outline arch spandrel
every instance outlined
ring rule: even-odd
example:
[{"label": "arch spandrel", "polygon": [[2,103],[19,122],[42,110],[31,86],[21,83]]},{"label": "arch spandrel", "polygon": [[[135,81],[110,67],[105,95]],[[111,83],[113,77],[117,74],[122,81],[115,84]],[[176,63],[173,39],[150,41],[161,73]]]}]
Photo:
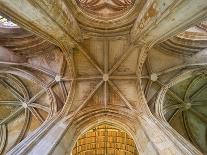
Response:
[{"label": "arch spandrel", "polygon": [[[140,154],[202,154],[185,140],[169,126],[161,112],[163,107],[163,98],[169,87],[184,79],[183,74],[192,75],[197,75],[196,68],[205,67],[205,52],[200,53],[198,57],[193,56],[205,48],[206,37],[199,34],[190,36],[188,32],[165,41],[169,38],[188,28],[206,17],[206,4],[205,0],[196,1],[152,0],[143,1],[139,0],[62,0],[54,1],[46,0],[42,1],[28,0],[17,1],[0,0],[0,9],[14,21],[31,32],[25,33],[19,29],[10,34],[6,34],[5,29],[0,28],[0,44],[11,50],[16,54],[26,57],[26,62],[0,62],[0,74],[11,74],[18,77],[30,88],[37,85],[43,89],[38,93],[28,93],[32,101],[21,101],[21,107],[28,109],[32,106],[31,114],[43,123],[34,130],[13,148],[9,150],[8,154],[51,154],[60,141],[69,140],[63,151],[70,152],[75,141],[84,129],[100,121],[116,122],[128,130],[138,149]],[[20,100],[26,96],[21,97],[23,90],[18,92],[8,85],[3,82]],[[39,109],[49,112],[50,116],[43,119],[38,114]],[[1,126],[2,139],[5,139],[5,125]],[[199,29],[205,30],[205,23],[198,25]],[[183,106],[186,110],[191,106],[189,102]],[[30,85],[25,79],[35,83]],[[0,144],[0,148],[5,145],[5,141]],[[9,113],[5,117],[13,116]],[[170,81],[171,85],[165,86]],[[45,99],[39,99],[40,95]],[[51,102],[47,101],[47,95]],[[2,124],[8,121],[4,119]],[[192,59],[186,57],[190,55]]]}]

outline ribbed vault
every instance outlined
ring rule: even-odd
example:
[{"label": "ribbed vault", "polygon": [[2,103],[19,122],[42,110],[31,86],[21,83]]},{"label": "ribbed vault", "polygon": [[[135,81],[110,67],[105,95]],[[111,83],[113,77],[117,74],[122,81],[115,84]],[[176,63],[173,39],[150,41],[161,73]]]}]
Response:
[{"label": "ribbed vault", "polygon": [[[74,146],[73,154],[84,152],[83,154],[136,154],[136,146],[139,154],[203,154],[192,145],[206,153],[206,112],[205,107],[206,97],[206,62],[207,58],[206,49],[206,21],[207,5],[206,0],[194,1],[176,0],[148,0],[144,1],[138,0],[46,0],[42,1],[28,0],[17,1],[0,0],[1,14],[8,18],[0,17],[0,92],[0,152],[10,154],[45,154],[60,153],[72,153],[71,147]],[[98,122],[109,122],[113,120],[130,129],[130,137],[120,129],[106,124],[102,125]],[[94,127],[81,137],[82,131],[87,127],[93,125],[97,123],[101,126]],[[193,145],[186,141],[183,137],[187,138]],[[75,139],[80,138],[75,146]],[[61,144],[67,144],[67,146],[62,148]],[[111,139],[116,139],[115,145]],[[12,25],[12,21],[19,26]],[[100,133],[103,137],[96,137]],[[94,140],[98,140],[96,146]],[[93,153],[87,153],[90,149]]]},{"label": "ribbed vault", "polygon": [[207,145],[206,136],[207,119],[206,115],[206,99],[207,85],[206,87],[207,82],[205,72],[204,74],[200,74],[196,76],[191,77],[177,84],[172,87],[167,91],[167,95],[164,104],[164,114],[166,118],[166,119],[174,129],[175,129],[182,135],[196,146],[205,152],[206,152]]},{"label": "ribbed vault", "polygon": [[[142,72],[142,80],[143,90],[148,101],[148,104],[152,112],[159,117],[163,118],[163,120],[168,122],[172,127],[195,146],[201,150],[205,153],[206,151],[206,119],[205,104],[206,98],[204,94],[206,94],[206,63],[205,56],[206,51],[205,46],[203,49],[201,48],[190,57],[186,55],[191,55],[189,50],[186,54],[184,51],[182,56],[174,50],[167,49],[163,49],[162,45],[158,45],[158,46],[151,50],[145,62]],[[183,38],[179,40],[185,42],[185,45],[179,44],[176,47],[180,46],[194,50],[198,47],[191,48],[190,42],[200,45],[206,45],[206,30],[198,31],[193,28],[182,33],[175,37],[183,36]],[[159,58],[159,65],[156,60]],[[168,42],[168,40],[165,42],[161,44],[163,44]],[[178,50],[182,51],[179,47]],[[187,39],[187,42],[183,41]],[[189,35],[187,34],[191,31]]]},{"label": "ribbed vault", "polygon": [[[41,39],[30,33],[18,27],[13,27],[14,31],[1,31],[0,44],[7,48],[0,47],[0,90],[1,88],[0,98],[0,154],[5,153],[14,147],[30,134],[38,128],[47,120],[60,111],[64,105],[67,95],[68,90],[67,89],[69,82],[60,81],[60,75],[64,76],[67,69],[67,64],[63,56],[60,52],[60,49],[49,43],[43,41],[44,47],[39,47],[39,40]],[[41,53],[41,58],[36,52],[32,55],[27,53],[34,49]],[[9,29],[10,27],[3,27],[3,29]],[[48,49],[50,49],[50,54],[48,54]]]}]

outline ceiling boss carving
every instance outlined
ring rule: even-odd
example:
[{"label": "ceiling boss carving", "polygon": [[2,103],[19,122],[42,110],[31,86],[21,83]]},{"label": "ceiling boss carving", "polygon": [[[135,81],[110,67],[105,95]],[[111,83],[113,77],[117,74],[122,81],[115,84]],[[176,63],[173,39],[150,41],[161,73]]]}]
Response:
[{"label": "ceiling boss carving", "polygon": [[[206,116],[206,94],[207,86],[206,82],[207,77],[205,73],[192,77],[191,77],[179,83],[168,89],[167,94],[165,98],[164,104],[164,108],[163,112],[165,116],[166,119],[172,127],[176,130],[184,137],[188,140],[190,141],[204,152],[206,152],[206,125],[207,121]],[[184,90],[184,93],[180,92]]]},{"label": "ceiling boss carving", "polygon": [[[108,39],[101,39],[97,41],[91,40],[89,39],[84,42],[82,46],[78,47],[74,52],[74,61],[76,72],[76,93],[73,104],[71,107],[71,111],[77,113],[81,110],[102,109],[104,108],[106,111],[113,108],[121,110],[127,110],[134,111],[138,105],[137,83],[138,79],[136,72],[137,72],[137,63],[138,55],[137,48],[133,46],[128,45],[126,39],[117,40],[112,41]],[[118,48],[113,48],[114,45]],[[122,45],[121,48],[117,46]],[[87,45],[91,45],[88,48]],[[130,59],[134,61],[130,62]],[[70,80],[69,78],[64,80]]]},{"label": "ceiling boss carving", "polygon": [[93,15],[95,15],[101,18],[113,18],[117,16],[119,16],[123,13],[128,11],[133,5],[134,4],[134,0],[76,0],[79,5],[83,10],[88,12],[89,13]]},{"label": "ceiling boss carving", "polygon": [[[207,79],[206,70],[207,50],[206,23],[201,23],[196,27],[188,29],[207,17],[207,5],[206,0],[195,1],[175,0],[48,0],[39,1],[31,0],[16,1],[0,0],[0,11],[6,18],[0,16],[0,154],[14,155],[34,154],[73,155],[81,150],[86,151],[92,149],[83,143],[77,139],[91,128],[93,142],[89,140],[87,142],[96,144],[93,149],[103,149],[105,155],[111,155],[106,151],[108,146],[116,150],[120,144],[123,148],[125,155],[133,154],[136,146],[139,155],[167,155],[176,154],[201,155],[200,149],[206,155],[207,115],[206,105]],[[112,125],[117,129],[124,129],[131,137],[135,144],[127,146],[127,135],[119,136],[116,131],[113,136],[108,136],[112,130],[108,131],[106,125],[103,132],[98,132],[95,127],[104,123]],[[102,138],[105,146],[100,148],[97,140],[101,133],[105,134]],[[192,145],[182,137],[182,133],[186,135]],[[11,21],[17,22],[18,28],[13,27]],[[108,142],[114,142],[119,145],[108,145]],[[182,132],[177,132],[173,129],[180,131],[183,124]],[[178,34],[187,29],[185,33]],[[194,146],[198,146],[198,151]]]}]

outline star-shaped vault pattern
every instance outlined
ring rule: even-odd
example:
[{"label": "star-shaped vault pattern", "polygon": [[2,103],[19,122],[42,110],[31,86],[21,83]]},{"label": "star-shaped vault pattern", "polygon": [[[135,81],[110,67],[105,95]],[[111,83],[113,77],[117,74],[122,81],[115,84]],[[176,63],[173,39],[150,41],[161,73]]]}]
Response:
[{"label": "star-shaped vault pattern", "polygon": [[[112,108],[126,108],[131,110],[135,110],[138,105],[138,100],[137,85],[138,81],[137,72],[137,62],[139,53],[137,48],[129,45],[127,45],[127,40],[123,39],[111,41],[106,39],[97,41],[88,39],[73,52],[73,59],[76,73],[76,77],[72,80],[76,81],[75,96],[71,107],[71,111],[75,111],[77,112],[86,107],[90,107],[103,108],[106,110]],[[66,77],[62,80],[71,80]]]}]

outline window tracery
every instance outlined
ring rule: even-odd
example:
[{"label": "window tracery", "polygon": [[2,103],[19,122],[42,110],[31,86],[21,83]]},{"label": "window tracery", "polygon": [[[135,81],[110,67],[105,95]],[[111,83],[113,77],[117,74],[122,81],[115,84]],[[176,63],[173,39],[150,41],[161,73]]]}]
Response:
[{"label": "window tracery", "polygon": [[86,154],[95,155],[99,154],[116,155],[138,155],[138,150],[137,152],[136,146],[132,138],[124,131],[114,127],[108,124],[102,124],[89,130],[80,137],[76,143],[73,149],[72,155],[88,155]]}]

